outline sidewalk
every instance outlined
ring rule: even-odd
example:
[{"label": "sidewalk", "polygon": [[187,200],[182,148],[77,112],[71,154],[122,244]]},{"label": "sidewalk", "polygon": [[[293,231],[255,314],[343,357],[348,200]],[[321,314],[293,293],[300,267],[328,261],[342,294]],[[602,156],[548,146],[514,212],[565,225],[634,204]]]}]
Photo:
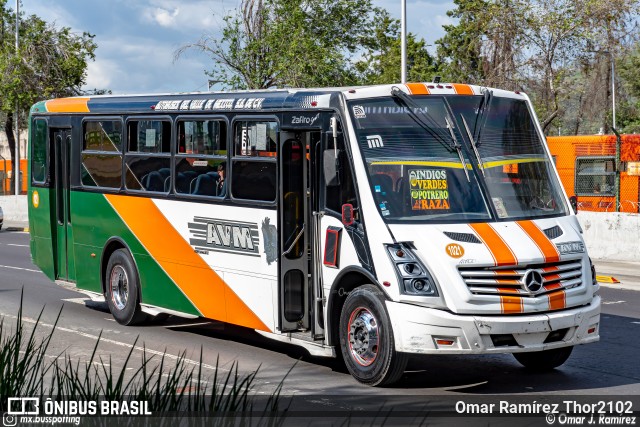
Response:
[{"label": "sidewalk", "polygon": [[28,228],[28,221],[5,220],[3,224],[2,229],[0,232],[11,231],[29,231]]},{"label": "sidewalk", "polygon": [[611,276],[620,281],[620,283],[606,283],[600,282],[600,285],[613,288],[627,289],[640,291],[640,260],[635,262],[629,261],[619,261],[596,259],[592,259],[596,269],[596,274],[599,276]]}]

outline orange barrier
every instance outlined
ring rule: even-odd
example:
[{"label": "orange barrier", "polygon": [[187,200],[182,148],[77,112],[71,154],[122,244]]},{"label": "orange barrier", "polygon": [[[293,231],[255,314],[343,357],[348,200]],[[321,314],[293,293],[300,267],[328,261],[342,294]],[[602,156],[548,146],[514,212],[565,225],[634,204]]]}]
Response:
[{"label": "orange barrier", "polygon": [[[585,136],[564,136],[547,138],[548,144],[563,185],[569,196],[576,195],[580,209],[590,211],[616,211],[614,186],[616,139],[616,135],[587,135]],[[639,198],[640,190],[640,177],[631,173],[631,167],[628,172],[623,170],[620,174],[620,201],[619,212],[625,212],[636,213],[640,212]],[[620,159],[624,166],[630,162],[640,162],[640,135],[621,135]]]},{"label": "orange barrier", "polygon": [[[10,160],[4,161],[0,158],[0,195],[4,195],[13,194],[13,189],[11,185],[11,177],[13,172],[12,168],[12,164]],[[26,194],[27,190],[28,174],[28,159],[21,159],[20,164],[20,169],[22,176],[21,190],[21,194]],[[5,172],[5,163],[7,169]]]}]

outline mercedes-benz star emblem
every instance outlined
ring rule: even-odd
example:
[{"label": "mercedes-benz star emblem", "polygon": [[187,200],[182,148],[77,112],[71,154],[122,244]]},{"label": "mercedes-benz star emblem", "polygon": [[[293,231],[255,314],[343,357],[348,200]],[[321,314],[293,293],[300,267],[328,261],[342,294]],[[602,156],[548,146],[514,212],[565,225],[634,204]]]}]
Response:
[{"label": "mercedes-benz star emblem", "polygon": [[523,277],[523,283],[526,289],[531,293],[535,293],[541,290],[544,280],[542,275],[539,270],[527,270]]}]

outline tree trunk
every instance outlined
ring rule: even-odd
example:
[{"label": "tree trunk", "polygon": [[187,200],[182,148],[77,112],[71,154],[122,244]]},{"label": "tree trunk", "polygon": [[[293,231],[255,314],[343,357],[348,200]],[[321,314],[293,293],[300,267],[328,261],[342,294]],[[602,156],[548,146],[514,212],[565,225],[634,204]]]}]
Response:
[{"label": "tree trunk", "polygon": [[581,123],[583,119],[584,112],[584,108],[583,101],[585,92],[584,89],[582,89],[579,96],[578,103],[578,110],[573,135],[578,135],[580,130]]},{"label": "tree trunk", "polygon": [[608,134],[610,129],[609,120],[609,116],[607,112],[609,111],[609,107],[611,104],[610,100],[612,95],[611,88],[611,80],[612,76],[610,62],[607,67],[606,80],[606,100],[607,106],[604,110],[603,121],[603,126],[604,134]]},{"label": "tree trunk", "polygon": [[8,112],[5,125],[5,131],[10,151],[10,155],[12,168],[11,186],[8,194],[15,194],[15,180],[18,175],[19,177],[20,169],[19,164],[16,168],[16,142],[13,130],[13,124],[14,118],[12,112]]},{"label": "tree trunk", "polygon": [[558,115],[559,111],[557,107],[556,107],[555,111],[552,112],[541,124],[541,126],[546,136],[547,134],[547,130],[549,126],[550,126],[552,122]]}]

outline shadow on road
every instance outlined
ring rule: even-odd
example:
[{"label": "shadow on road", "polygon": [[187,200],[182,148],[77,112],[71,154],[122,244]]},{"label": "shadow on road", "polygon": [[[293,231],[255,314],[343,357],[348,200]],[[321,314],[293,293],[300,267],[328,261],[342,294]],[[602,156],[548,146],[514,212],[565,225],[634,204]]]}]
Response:
[{"label": "shadow on road", "polygon": [[[412,357],[406,372],[401,381],[386,391],[414,389],[422,394],[431,390],[435,393],[450,392],[469,394],[521,394],[546,392],[567,393],[576,392],[598,394],[597,390],[640,384],[640,364],[636,363],[640,351],[640,325],[637,318],[603,314],[600,332],[602,338],[598,343],[577,347],[568,361],[558,369],[547,373],[534,373],[525,369],[509,354],[483,355],[429,355]],[[256,347],[286,355],[290,358],[325,367],[348,376],[348,372],[339,359],[314,357],[301,347],[268,339],[249,329],[219,322],[202,319],[184,319],[170,316],[165,320],[151,322],[150,326],[162,327],[210,338],[227,340]],[[88,308],[104,312],[104,307],[98,304],[89,304]],[[640,385],[636,389],[640,395]]]},{"label": "shadow on road", "polygon": [[[393,389],[433,389],[453,391],[460,393],[485,394],[590,391],[597,394],[599,389],[636,384],[640,383],[640,365],[637,360],[640,349],[640,325],[632,323],[638,319],[604,314],[601,326],[601,342],[575,348],[571,357],[562,367],[547,373],[534,373],[524,369],[510,354],[496,355],[481,355],[421,356],[413,357],[403,378]],[[341,362],[335,359],[313,357],[300,347],[269,340],[250,330],[220,323],[212,327],[182,328],[187,332],[218,338],[222,338],[282,353],[292,358],[328,367],[335,371],[349,375]]]}]

